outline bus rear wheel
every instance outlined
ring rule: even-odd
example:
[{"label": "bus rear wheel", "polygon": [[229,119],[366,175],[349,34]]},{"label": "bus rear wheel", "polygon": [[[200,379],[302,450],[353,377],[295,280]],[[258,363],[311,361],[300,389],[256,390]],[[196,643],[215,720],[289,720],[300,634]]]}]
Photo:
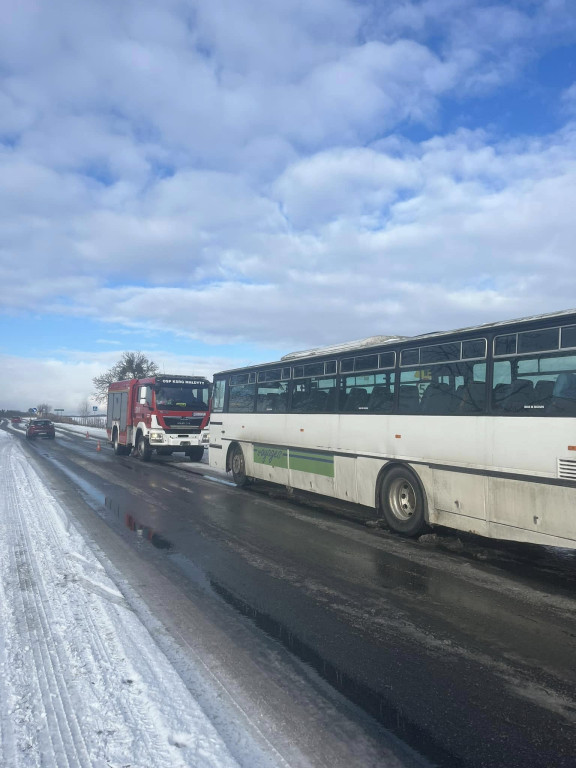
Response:
[{"label": "bus rear wheel", "polygon": [[429,528],[425,516],[425,506],[424,495],[419,480],[409,469],[402,467],[394,467],[386,475],[381,486],[380,501],[381,509],[386,522],[392,531],[405,536],[418,536]]},{"label": "bus rear wheel", "polygon": [[242,449],[240,445],[234,445],[231,450],[230,461],[230,465],[232,472],[234,483],[239,487],[243,487],[248,484],[248,479],[246,475],[245,465],[245,461]]}]

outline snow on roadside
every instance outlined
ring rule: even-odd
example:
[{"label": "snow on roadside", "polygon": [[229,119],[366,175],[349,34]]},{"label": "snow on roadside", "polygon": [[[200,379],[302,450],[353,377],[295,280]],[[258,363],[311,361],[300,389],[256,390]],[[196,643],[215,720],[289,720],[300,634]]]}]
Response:
[{"label": "snow on roadside", "polygon": [[107,432],[105,428],[89,426],[89,427],[76,424],[69,424],[71,423],[62,424],[55,421],[55,429],[64,431],[73,432],[84,435],[89,434],[89,436],[107,440]]},{"label": "snow on roadside", "polygon": [[106,768],[177,768],[191,765],[200,768],[230,768],[237,765],[221,737],[135,614],[131,611],[120,592],[49,490],[45,487],[16,440],[0,430],[0,572],[0,764],[5,768]]}]

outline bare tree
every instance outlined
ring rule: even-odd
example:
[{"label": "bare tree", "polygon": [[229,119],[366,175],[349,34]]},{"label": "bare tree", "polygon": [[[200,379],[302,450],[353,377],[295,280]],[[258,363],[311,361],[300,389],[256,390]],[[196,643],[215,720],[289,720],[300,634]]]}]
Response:
[{"label": "bare tree", "polygon": [[84,416],[85,417],[91,414],[92,410],[91,408],[88,400],[82,400],[78,407],[78,412],[80,416]]},{"label": "bare tree", "polygon": [[93,379],[93,384],[95,388],[94,397],[97,402],[105,402],[107,395],[108,387],[111,382],[135,378],[143,378],[156,375],[159,371],[157,364],[150,360],[141,352],[124,352],[118,362],[110,369],[105,373]]},{"label": "bare tree", "polygon": [[40,403],[42,404],[37,405],[37,416],[40,417],[44,417],[48,416],[51,411],[52,407],[51,405],[44,403]]}]

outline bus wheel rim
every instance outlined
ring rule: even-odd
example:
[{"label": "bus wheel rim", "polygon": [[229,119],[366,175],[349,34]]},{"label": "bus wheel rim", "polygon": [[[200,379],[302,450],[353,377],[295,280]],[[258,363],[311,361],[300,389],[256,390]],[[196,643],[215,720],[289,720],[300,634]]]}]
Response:
[{"label": "bus wheel rim", "polygon": [[411,482],[405,478],[398,478],[391,483],[389,490],[388,497],[390,509],[395,517],[400,520],[405,521],[410,520],[416,512],[417,500],[416,492]]}]

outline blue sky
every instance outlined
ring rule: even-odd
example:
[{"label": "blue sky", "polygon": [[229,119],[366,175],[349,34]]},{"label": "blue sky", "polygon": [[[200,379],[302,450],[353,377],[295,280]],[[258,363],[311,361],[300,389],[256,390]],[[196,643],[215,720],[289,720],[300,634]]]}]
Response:
[{"label": "blue sky", "polygon": [[0,408],[26,408],[44,401],[72,412],[92,396],[92,378],[111,367],[124,350],[143,351],[167,371],[208,375],[227,367],[276,358],[288,351],[380,334],[408,335],[573,308],[576,284],[574,202],[576,189],[576,10],[565,0],[519,0],[503,3],[474,0],[210,0],[98,0],[55,0],[48,5],[32,0],[6,0],[0,9],[0,359],[5,373]]}]

